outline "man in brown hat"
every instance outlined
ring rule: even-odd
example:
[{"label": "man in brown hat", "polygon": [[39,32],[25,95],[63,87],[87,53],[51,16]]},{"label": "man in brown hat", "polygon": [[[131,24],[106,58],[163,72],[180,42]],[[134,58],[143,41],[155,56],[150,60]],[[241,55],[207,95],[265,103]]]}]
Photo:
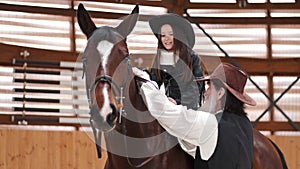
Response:
[{"label": "man in brown hat", "polygon": [[253,128],[244,110],[244,103],[253,106],[257,104],[250,96],[245,93],[244,89],[247,79],[247,74],[230,64],[220,64],[210,76],[198,80],[208,82],[208,88],[204,95],[205,98],[203,107],[199,110],[188,109],[184,106],[180,105],[174,105],[162,92],[158,90],[155,82],[149,80],[148,74],[135,68],[133,70],[135,75],[148,80],[148,82],[142,84],[141,89],[141,93],[146,104],[152,116],[157,119],[163,128],[172,135],[178,138],[179,143],[183,150],[195,158],[195,168],[223,169],[251,169],[253,158]]}]

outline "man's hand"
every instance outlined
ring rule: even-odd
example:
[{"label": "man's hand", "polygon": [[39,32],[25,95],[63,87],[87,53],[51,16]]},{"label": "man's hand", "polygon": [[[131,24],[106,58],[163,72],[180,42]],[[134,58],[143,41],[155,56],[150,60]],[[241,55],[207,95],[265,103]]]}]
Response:
[{"label": "man's hand", "polygon": [[142,83],[147,83],[148,84],[147,86],[156,90],[158,90],[159,89],[157,83],[155,81],[151,81],[150,78],[149,74],[147,72],[135,67],[133,67],[132,70],[133,70],[133,74],[138,77],[146,80],[142,82],[143,81],[140,81],[141,85],[140,83],[139,86],[142,86]]},{"label": "man's hand", "polygon": [[173,98],[169,97],[168,96],[168,100],[176,105],[177,105],[177,103]]},{"label": "man's hand", "polygon": [[134,67],[132,68],[133,72],[134,75],[146,80],[150,81],[150,77],[148,73],[144,71],[139,69],[140,68]]}]

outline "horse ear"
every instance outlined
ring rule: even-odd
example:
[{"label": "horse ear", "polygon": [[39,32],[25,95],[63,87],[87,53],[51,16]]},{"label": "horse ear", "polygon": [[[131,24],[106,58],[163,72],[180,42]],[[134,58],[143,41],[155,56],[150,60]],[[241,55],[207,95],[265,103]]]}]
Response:
[{"label": "horse ear", "polygon": [[139,13],[139,7],[137,4],[133,10],[132,10],[131,14],[126,17],[116,28],[119,33],[125,38],[129,35],[135,26],[138,19]]},{"label": "horse ear", "polygon": [[96,25],[95,25],[86,9],[84,8],[83,4],[80,3],[78,7],[77,15],[78,23],[82,31],[86,36],[88,38],[92,35],[93,31],[97,29]]}]

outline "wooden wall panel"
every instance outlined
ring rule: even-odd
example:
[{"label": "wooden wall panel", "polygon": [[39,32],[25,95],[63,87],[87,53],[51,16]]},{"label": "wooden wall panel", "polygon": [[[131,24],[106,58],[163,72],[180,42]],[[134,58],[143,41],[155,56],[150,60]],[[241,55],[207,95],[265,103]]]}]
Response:
[{"label": "wooden wall panel", "polygon": [[77,137],[76,137],[75,141],[76,147],[78,150],[77,152],[76,150],[76,165],[77,169],[82,169],[86,168],[91,169],[103,169],[105,164],[105,161],[107,157],[106,152],[103,151],[102,154],[102,158],[100,159],[97,158],[97,154],[93,140],[93,136],[91,133],[88,137],[87,133],[83,132],[76,132]]},{"label": "wooden wall panel", "polygon": [[62,169],[65,168],[75,168],[75,156],[76,152],[75,147],[75,141],[76,133],[72,132],[63,132],[61,133],[60,134],[60,148],[59,146],[60,154],[60,165]]},{"label": "wooden wall panel", "polygon": [[48,138],[50,141],[48,143],[48,164],[49,168],[61,169],[61,164],[60,166],[61,160],[62,153],[61,155],[60,150],[60,137],[61,133],[59,134],[56,133],[58,132],[48,132]]},{"label": "wooden wall panel", "polygon": [[41,131],[2,129],[0,131],[0,169],[88,169],[99,169],[104,168],[105,160],[107,158],[105,152],[103,152],[104,156],[102,159],[98,159],[97,156],[95,146],[92,139],[84,132],[60,131]]},{"label": "wooden wall panel", "polygon": [[270,136],[270,137],[279,147],[284,154],[289,169],[299,169],[300,167],[300,137],[298,136]]},{"label": "wooden wall panel", "polygon": [[[11,139],[6,139],[7,143],[7,144],[11,144],[11,146],[16,147],[18,148],[16,153],[18,154],[19,158],[19,164],[15,167],[19,167],[21,166],[25,169],[30,169],[31,165],[36,165],[34,164],[38,162],[36,161],[43,161],[43,159],[35,161],[33,157],[38,157],[38,150],[37,146],[44,144],[40,139],[44,139],[43,138],[42,136],[33,135],[33,133],[23,131],[18,134],[13,135],[13,140]],[[30,138],[35,138],[38,137],[37,139],[32,139]],[[21,143],[17,144],[18,140]],[[11,149],[6,150],[9,152],[10,150]],[[42,165],[41,168],[44,168]]]},{"label": "wooden wall panel", "polygon": [[23,144],[24,145],[26,145],[27,144],[18,138],[22,133],[19,133],[17,134],[13,132],[9,132],[8,130],[5,140],[6,138],[6,147],[0,148],[2,149],[6,149],[7,154],[6,159],[6,163],[7,169],[10,169],[19,168],[19,167],[21,164],[21,159],[20,161],[21,155],[19,149],[19,144],[20,140]]},{"label": "wooden wall panel", "polygon": [[0,130],[0,168],[3,169],[7,168],[6,159],[7,155],[6,146],[7,145],[6,140],[7,137],[6,132],[7,134],[6,130]]},{"label": "wooden wall panel", "polygon": [[[87,133],[80,131],[40,131],[24,130],[0,129],[0,169],[103,169],[107,155],[104,151],[103,154],[103,158],[98,160],[95,147],[92,135],[87,136]],[[289,169],[300,169],[300,137],[294,136],[269,136],[281,149],[285,156]]]}]

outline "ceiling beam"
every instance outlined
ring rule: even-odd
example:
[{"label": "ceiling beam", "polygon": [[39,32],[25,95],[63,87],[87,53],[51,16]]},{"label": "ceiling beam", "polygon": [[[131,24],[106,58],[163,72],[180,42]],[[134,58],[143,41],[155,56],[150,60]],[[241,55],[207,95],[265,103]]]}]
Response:
[{"label": "ceiling beam", "polygon": [[[244,70],[251,75],[261,75],[265,76],[270,74],[281,76],[299,76],[300,68],[300,58],[279,58],[267,60],[267,59],[250,58],[234,57],[229,57],[232,59]],[[201,56],[201,59],[204,65],[203,64],[204,69],[209,69],[210,72],[212,67],[213,69],[221,62],[231,63],[230,59],[226,57],[206,56]],[[210,66],[208,67],[206,68],[206,66]]]},{"label": "ceiling beam", "polygon": [[281,9],[285,9],[289,10],[298,9],[300,8],[300,6],[299,2],[295,3],[247,3],[244,7],[240,7],[238,3],[188,3],[186,7],[188,8],[186,9],[265,9],[270,10]]},{"label": "ceiling beam", "polygon": [[27,51],[31,54],[28,57],[29,61],[31,59],[37,61],[46,61],[50,62],[67,61],[75,61],[79,55],[79,53],[73,52],[67,52],[50,50],[40,49],[25,47],[10,45],[0,43],[1,55],[6,57],[0,57],[0,63],[6,65],[11,65],[13,61],[13,59],[23,59],[23,57],[19,54],[22,52]]},{"label": "ceiling beam", "polygon": [[186,7],[187,1],[185,0],[161,0],[163,1],[165,5],[164,7],[167,8],[169,13],[173,13],[177,14],[181,16],[184,14]]},{"label": "ceiling beam", "polygon": [[70,16],[76,16],[76,14],[75,10],[71,9],[61,9],[57,8],[41,7],[32,6],[16,5],[1,3],[0,4],[0,10],[7,11],[23,12],[30,13],[46,14],[53,15]]},{"label": "ceiling beam", "polygon": [[[254,127],[255,128],[258,130],[273,131],[273,132],[278,131],[298,131],[288,122],[277,122],[274,121],[270,122],[261,122],[257,123]],[[294,122],[299,126],[300,126],[300,122]]]},{"label": "ceiling beam", "polygon": [[[171,4],[180,4],[180,1],[184,1],[185,10],[186,9],[266,9],[270,10],[277,9],[285,9],[289,10],[298,9],[300,8],[300,2],[296,0],[296,3],[246,3],[246,5],[242,8],[240,7],[238,3],[191,3],[188,1],[184,0],[164,0],[158,1],[138,0],[133,1],[131,0],[86,0],[86,1],[115,3],[122,4],[130,4],[134,5],[136,4],[148,6],[159,7],[164,7],[168,9],[174,5]],[[168,2],[170,1],[173,3]]]},{"label": "ceiling beam", "polygon": [[[193,22],[199,23],[224,24],[300,24],[300,17],[287,17],[283,18],[281,17],[271,18],[267,17],[267,18],[262,17],[260,18],[234,17],[192,17]],[[0,10],[9,11],[22,12],[33,13],[44,14],[55,15],[75,17],[76,15],[76,10],[72,9],[62,9],[54,8],[38,7],[19,5],[15,5],[0,3]],[[98,18],[115,19],[123,17],[129,14],[125,13],[123,14],[121,13],[101,12],[89,11],[90,15],[94,18]],[[183,8],[187,5],[181,0],[176,1],[170,1],[168,4],[168,1],[164,1],[162,4],[168,8],[174,10],[177,14],[181,15],[184,9]],[[146,21],[152,16],[148,15],[141,15],[140,20]],[[175,2],[175,4],[171,4],[170,2]]]},{"label": "ceiling beam", "polygon": [[[76,15],[77,10],[73,9],[62,9],[56,8],[40,7],[36,7],[20,5],[15,5],[0,3],[0,10],[7,11],[22,12],[40,14],[55,15],[71,17],[75,17]],[[117,19],[128,15],[128,13],[123,13],[125,14],[120,13],[104,12],[89,11],[89,14],[94,18],[114,19]],[[152,16],[144,15],[140,15],[139,20],[146,21]]]},{"label": "ceiling beam", "polygon": [[[252,75],[268,75],[271,73],[274,75],[288,76],[286,75],[298,76],[300,73],[300,58],[281,58],[268,60],[266,59],[262,59],[242,58],[238,58],[234,57],[234,60],[247,72]],[[226,58],[222,57],[221,60],[223,62],[231,62]]]},{"label": "ceiling beam", "polygon": [[300,17],[284,17],[268,18],[270,17],[263,18],[265,17],[257,18],[239,17],[196,17],[191,17],[191,19],[186,18],[194,23],[198,23],[205,24],[203,23],[210,24],[256,24],[264,24],[262,25],[269,24],[300,24]]},{"label": "ceiling beam", "polygon": [[145,0],[133,0],[135,1],[131,0],[86,0],[84,1],[100,2],[112,3],[121,4],[138,5],[150,6],[157,7],[167,7],[165,8],[169,7],[170,4],[169,3],[165,3],[165,0],[159,1],[154,1],[156,0],[151,1]]},{"label": "ceiling beam", "polygon": [[[251,58],[234,57],[237,63],[247,72],[252,75],[268,75],[271,71],[275,75],[294,75],[298,76],[300,71],[300,58],[273,59],[271,60]],[[29,60],[54,62],[67,61],[73,62],[78,59],[79,53],[77,52],[66,52],[50,50],[39,49],[33,48],[10,45],[0,43],[1,54],[6,57],[0,57],[0,63],[4,65],[11,65],[14,58],[15,59],[23,59],[20,53],[26,50],[31,54],[27,59]],[[146,60],[152,60],[148,58],[153,56],[152,54],[132,54],[132,58],[147,58]],[[208,61],[206,62],[209,63],[208,59],[214,59],[217,57],[210,57],[206,56],[201,59]],[[222,62],[230,62],[226,57],[220,57]]]}]

